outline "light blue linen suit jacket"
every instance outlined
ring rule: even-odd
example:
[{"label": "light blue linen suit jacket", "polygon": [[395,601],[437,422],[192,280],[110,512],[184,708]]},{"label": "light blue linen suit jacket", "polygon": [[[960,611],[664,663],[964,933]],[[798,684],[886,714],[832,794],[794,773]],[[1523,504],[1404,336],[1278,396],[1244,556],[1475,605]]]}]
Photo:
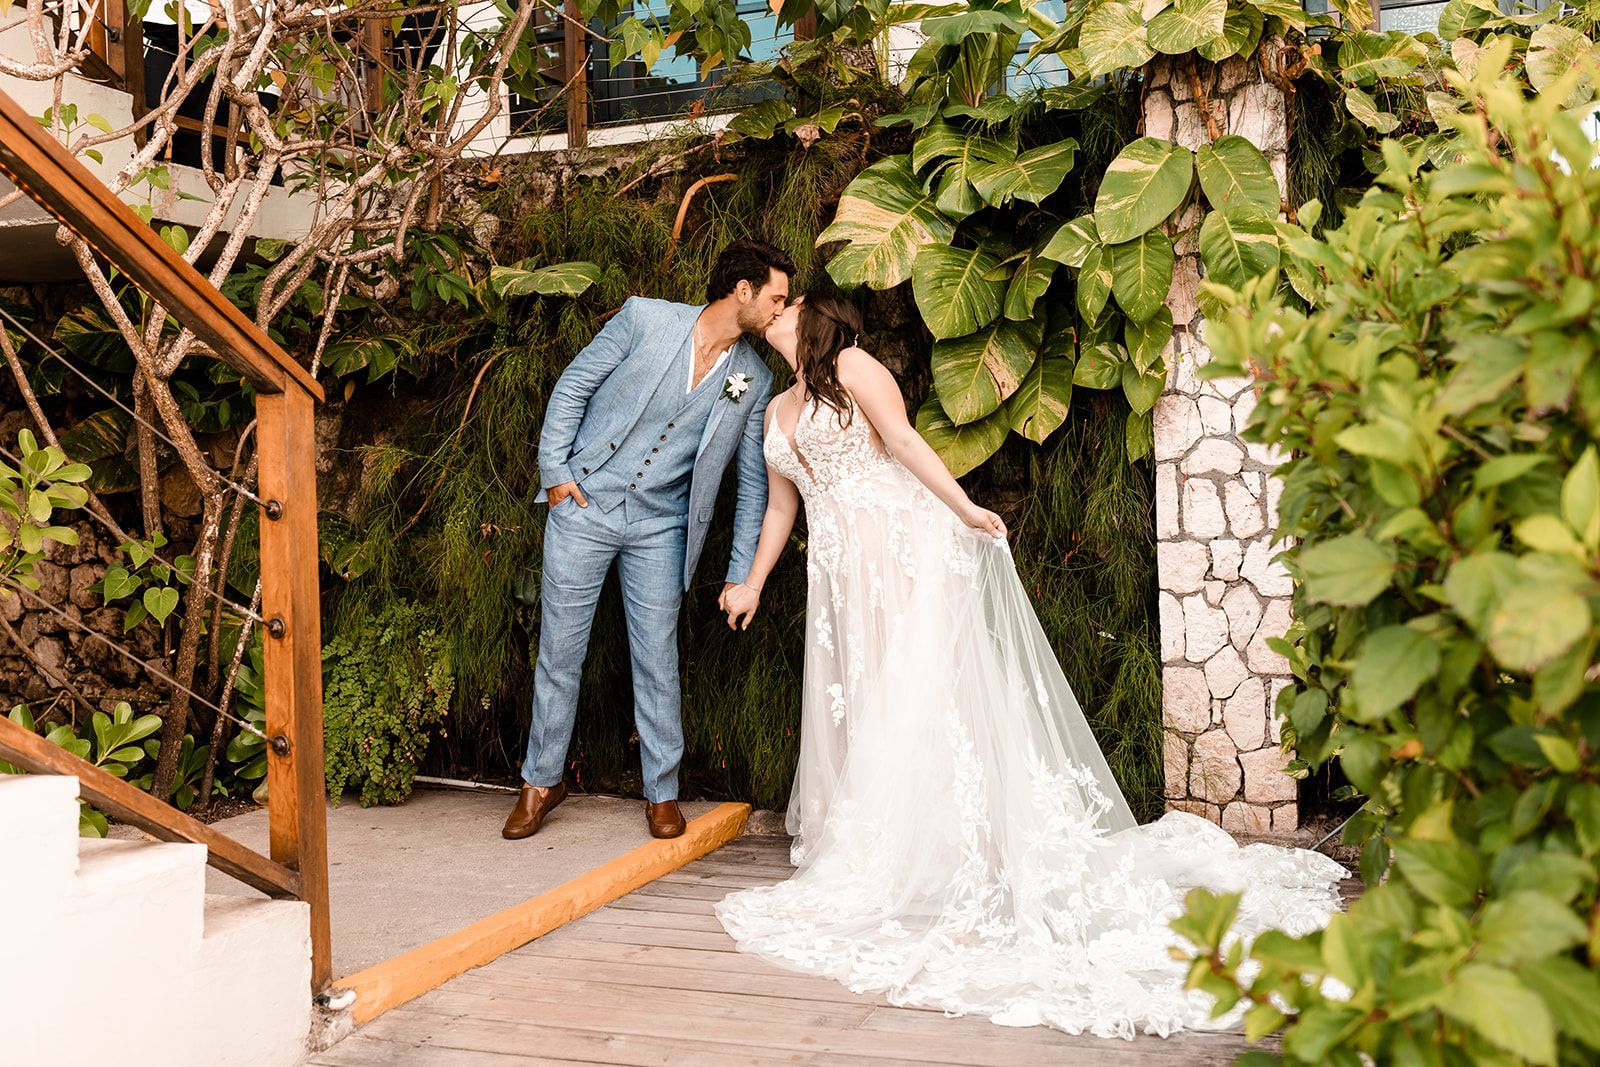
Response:
[{"label": "light blue linen suit jacket", "polygon": [[[538,446],[541,489],[535,500],[545,502],[550,488],[573,480],[581,486],[612,459],[617,445],[633,429],[678,353],[690,343],[694,322],[705,306],[632,296],[561,374],[549,398]],[[720,394],[697,442],[685,435],[668,445],[696,446],[688,502],[684,589],[690,585],[713,513],[722,478],[729,463],[737,456],[738,490],[728,582],[743,582],[751,568],[766,505],[767,479],[762,444],[765,409],[771,394],[772,374],[754,349],[741,337],[729,358],[713,372],[723,380],[735,374],[750,375],[749,389],[736,401],[727,397],[721,381],[714,383]]]}]

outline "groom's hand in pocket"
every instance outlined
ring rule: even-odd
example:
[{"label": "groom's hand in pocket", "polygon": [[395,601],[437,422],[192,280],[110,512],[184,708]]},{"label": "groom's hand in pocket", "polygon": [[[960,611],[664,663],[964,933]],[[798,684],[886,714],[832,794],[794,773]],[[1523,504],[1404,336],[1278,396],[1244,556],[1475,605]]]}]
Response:
[{"label": "groom's hand in pocket", "polygon": [[719,607],[727,613],[730,628],[737,630],[747,629],[759,606],[760,596],[759,591],[743,583],[726,583],[718,602]]},{"label": "groom's hand in pocket", "polygon": [[548,491],[548,505],[552,510],[569,496],[575,499],[579,506],[585,508],[587,507],[587,500],[574,480],[551,487]]}]

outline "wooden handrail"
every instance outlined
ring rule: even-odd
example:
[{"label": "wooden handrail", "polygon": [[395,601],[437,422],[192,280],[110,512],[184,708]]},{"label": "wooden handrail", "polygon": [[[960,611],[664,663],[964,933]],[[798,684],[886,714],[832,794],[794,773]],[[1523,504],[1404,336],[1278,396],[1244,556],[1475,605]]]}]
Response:
[{"label": "wooden handrail", "polygon": [[4,92],[0,92],[0,171],[88,243],[257,388],[262,612],[267,621],[263,655],[266,724],[270,861],[83,761],[60,762],[68,756],[41,740],[12,737],[20,727],[5,722],[0,753],[16,752],[11,761],[26,767],[78,775],[90,802],[161,837],[206,843],[211,863],[266,892],[297,897],[309,904],[312,988],[320,994],[332,981],[321,690],[320,605],[314,411],[323,391],[314,378],[163,240]]},{"label": "wooden handrail", "polygon": [[128,277],[169,310],[220,357],[265,393],[279,393],[293,385],[321,401],[323,390],[310,374],[186,261],[6,93],[0,91],[0,170],[39,204],[119,267]]},{"label": "wooden handrail", "polygon": [[81,796],[97,809],[162,840],[188,842],[206,846],[208,864],[274,898],[299,898],[302,880],[296,872],[270,860],[221,833],[158,800],[142,790],[71,753],[12,720],[0,716],[0,757],[31,773],[75,776],[79,780]]}]

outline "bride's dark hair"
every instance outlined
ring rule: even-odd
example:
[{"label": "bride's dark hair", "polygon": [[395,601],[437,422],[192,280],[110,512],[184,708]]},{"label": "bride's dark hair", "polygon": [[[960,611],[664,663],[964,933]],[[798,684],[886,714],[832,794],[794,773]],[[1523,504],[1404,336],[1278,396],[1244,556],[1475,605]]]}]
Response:
[{"label": "bride's dark hair", "polygon": [[850,421],[850,406],[845,389],[839,382],[837,368],[838,356],[844,349],[859,344],[864,318],[855,306],[840,296],[830,293],[805,294],[799,305],[796,357],[799,371],[805,381],[807,399],[814,398],[836,412],[842,425]]}]

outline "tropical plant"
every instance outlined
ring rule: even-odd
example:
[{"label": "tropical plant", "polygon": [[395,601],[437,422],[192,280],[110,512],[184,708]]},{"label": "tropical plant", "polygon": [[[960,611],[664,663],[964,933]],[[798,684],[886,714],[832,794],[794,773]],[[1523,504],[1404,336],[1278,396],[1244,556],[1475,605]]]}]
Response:
[{"label": "tropical plant", "polygon": [[1365,802],[1346,836],[1360,847],[1365,894],[1323,930],[1300,937],[1266,933],[1246,948],[1228,933],[1238,898],[1197,892],[1178,928],[1198,947],[1190,983],[1217,996],[1219,1011],[1248,1001],[1251,1038],[1283,1030],[1282,1053],[1252,1053],[1249,1062],[1305,1064],[1580,1064],[1600,1056],[1600,793],[1596,757],[1600,741],[1600,459],[1600,155],[1568,104],[1588,98],[1596,68],[1589,45],[1568,49],[1572,65],[1532,100],[1506,71],[1517,51],[1510,36],[1484,45],[1473,74],[1446,72],[1453,97],[1436,101],[1449,149],[1435,167],[1427,145],[1385,141],[1379,185],[1319,240],[1311,204],[1282,244],[1293,275],[1308,280],[1305,311],[1264,280],[1210,290],[1217,373],[1253,374],[1261,391],[1249,437],[1288,452],[1280,510],[1298,622],[1279,646],[1297,677],[1276,708],[1304,760],[1316,767],[1336,757]]},{"label": "tropical plant", "polygon": [[[117,777],[142,783],[133,773],[147,763],[150,754],[140,742],[161,728],[160,716],[148,714],[136,717],[128,702],[118,702],[110,715],[96,710],[82,734],[70,723],[60,723],[44,734],[47,741]],[[80,798],[80,836],[105,837],[108,825],[106,817]],[[26,703],[13,706],[8,716],[11,721],[30,731],[36,730],[36,721]],[[0,760],[0,773],[13,774],[24,773],[22,768]]]},{"label": "tropical plant", "polygon": [[446,644],[423,608],[397,601],[357,633],[340,633],[324,647],[325,763],[329,794],[337,800],[348,786],[359,786],[361,804],[397,803],[407,798],[432,730],[446,719],[456,682]]}]

